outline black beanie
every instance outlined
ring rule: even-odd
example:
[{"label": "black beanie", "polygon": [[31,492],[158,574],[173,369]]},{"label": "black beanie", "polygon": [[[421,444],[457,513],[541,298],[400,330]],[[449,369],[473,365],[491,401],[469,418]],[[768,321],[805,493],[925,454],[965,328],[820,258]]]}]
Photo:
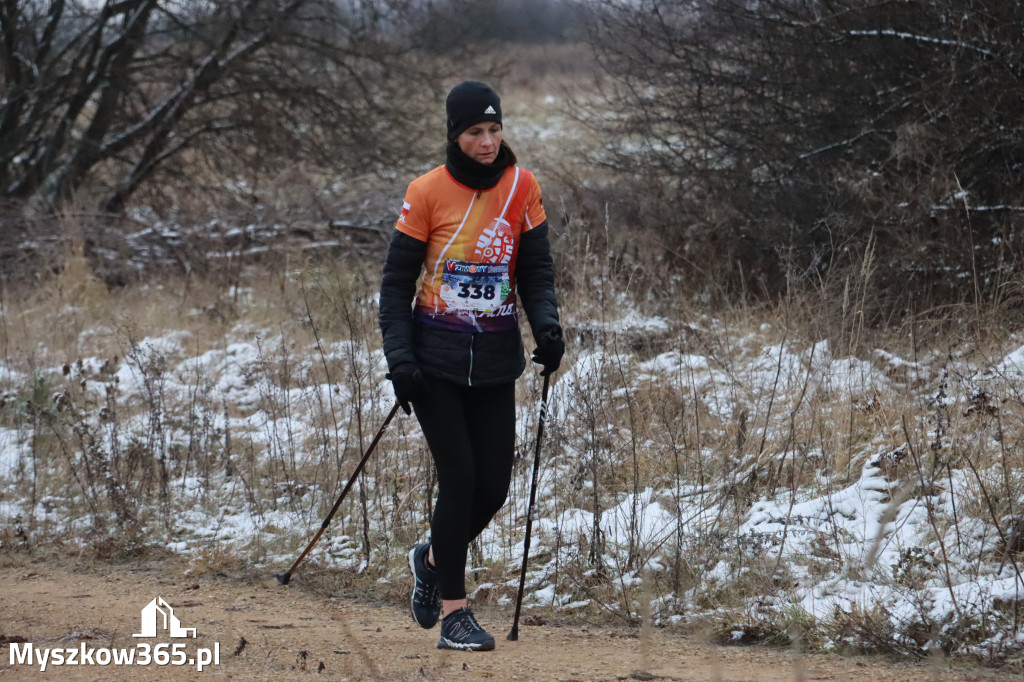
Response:
[{"label": "black beanie", "polygon": [[465,81],[451,89],[446,99],[447,129],[448,140],[454,140],[466,129],[480,122],[489,121],[501,123],[501,112],[500,99],[496,92],[487,84],[476,81]]}]

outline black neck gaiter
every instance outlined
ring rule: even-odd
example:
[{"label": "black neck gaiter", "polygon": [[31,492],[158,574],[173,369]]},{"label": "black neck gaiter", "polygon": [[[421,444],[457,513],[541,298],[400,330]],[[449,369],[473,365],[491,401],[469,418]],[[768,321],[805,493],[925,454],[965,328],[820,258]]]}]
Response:
[{"label": "black neck gaiter", "polygon": [[454,179],[471,189],[484,190],[492,188],[499,182],[507,167],[515,164],[516,158],[510,147],[506,143],[502,142],[494,162],[490,164],[482,164],[474,160],[463,153],[455,140],[447,144],[445,166]]}]

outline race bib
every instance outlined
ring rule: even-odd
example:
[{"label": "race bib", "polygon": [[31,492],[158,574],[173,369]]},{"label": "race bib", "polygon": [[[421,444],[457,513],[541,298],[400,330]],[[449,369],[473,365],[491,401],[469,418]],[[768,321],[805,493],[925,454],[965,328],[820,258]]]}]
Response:
[{"label": "race bib", "polygon": [[499,308],[510,293],[509,263],[476,263],[446,259],[442,276],[441,297],[449,309],[489,313]]}]

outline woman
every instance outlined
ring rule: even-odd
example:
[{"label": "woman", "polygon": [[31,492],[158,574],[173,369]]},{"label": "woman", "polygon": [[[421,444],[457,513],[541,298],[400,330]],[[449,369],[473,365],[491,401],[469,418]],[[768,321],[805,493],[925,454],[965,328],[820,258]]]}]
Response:
[{"label": "woman", "polygon": [[[408,188],[384,266],[380,298],[380,319],[384,350],[395,395],[407,415],[414,409],[436,465],[439,492],[431,525],[431,542],[413,547],[408,554],[415,585],[411,601],[413,617],[421,627],[432,628],[443,616],[438,649],[493,650],[495,639],[479,626],[466,602],[465,577],[468,545],[480,534],[506,500],[513,463],[515,432],[514,382],[525,369],[516,298],[522,303],[537,345],[533,357],[546,375],[558,369],[564,350],[555,294],[547,224],[539,186],[532,174],[516,165],[516,157],[503,138],[500,99],[493,89],[481,82],[466,81],[453,88],[446,99],[447,137],[446,163],[414,180]],[[425,274],[417,292],[416,282],[423,268]]]}]

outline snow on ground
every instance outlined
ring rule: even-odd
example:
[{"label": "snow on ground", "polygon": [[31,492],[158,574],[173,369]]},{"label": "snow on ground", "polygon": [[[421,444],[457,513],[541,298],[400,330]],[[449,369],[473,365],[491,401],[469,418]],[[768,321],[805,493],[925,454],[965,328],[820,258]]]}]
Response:
[{"label": "snow on ground", "polygon": [[[737,512],[734,488],[765,462],[756,452],[746,453],[731,474],[703,481],[606,493],[596,519],[588,497],[594,486],[583,466],[597,454],[585,441],[568,437],[583,417],[587,401],[615,382],[612,400],[623,401],[652,386],[677,388],[686,397],[697,396],[710,415],[726,426],[748,412],[767,442],[784,444],[775,457],[823,462],[827,455],[809,443],[789,443],[790,416],[805,408],[814,419],[827,419],[831,403],[852,404],[891,391],[905,391],[906,370],[931,381],[919,391],[934,407],[966,402],[971,386],[949,389],[949,377],[880,349],[871,360],[834,356],[827,343],[763,342],[757,333],[731,339],[728,357],[691,348],[671,348],[640,360],[613,344],[575,350],[550,394],[549,439],[558,434],[559,452],[545,451],[537,492],[526,605],[578,610],[596,604],[595,577],[624,589],[652,582],[651,608],[662,625],[722,614],[712,603],[742,581],[747,618],[777,619],[797,609],[813,622],[825,623],[841,614],[878,613],[891,622],[895,636],[924,649],[906,633],[927,625],[932,641],[963,640],[962,653],[987,647],[1024,648],[1024,636],[1006,605],[1020,603],[1024,579],[1001,548],[1000,531],[979,502],[979,482],[997,486],[1005,472],[955,465],[925,480],[906,467],[901,475],[888,470],[911,456],[881,436],[852,458],[846,473],[822,471],[799,487],[759,496]],[[151,530],[151,541],[183,554],[233,551],[259,564],[286,566],[315,530],[341,485],[334,453],[347,444],[346,473],[359,450],[350,417],[356,393],[347,378],[321,384],[311,378],[322,362],[343,363],[354,354],[346,343],[295,351],[271,330],[237,332],[219,348],[193,353],[194,339],[180,332],[143,340],[113,372],[104,372],[107,360],[83,357],[74,370],[84,393],[82,418],[108,453],[142,441],[161,451],[198,446],[217,467],[200,471],[198,458],[170,481],[172,520]],[[0,426],[0,523],[37,523],[55,535],[85,533],[91,522],[60,515],[62,505],[82,490],[70,482],[34,505],[25,493],[33,430],[28,421]],[[523,553],[538,392],[519,405],[519,436],[523,456],[508,504],[478,541],[483,554],[516,576]],[[365,570],[358,507],[345,506],[308,560],[346,569]],[[392,400],[379,351],[355,368],[365,400],[364,444],[389,408]],[[391,511],[373,516],[374,534],[390,534],[396,526],[422,529],[425,520],[418,504],[391,500]],[[630,315],[598,325],[604,333],[643,333],[672,339],[676,331],[668,320]],[[1022,374],[1023,346],[1003,356],[988,369],[965,372],[992,387]],[[153,397],[158,392],[164,406],[193,406],[154,433]],[[683,556],[697,576],[674,594],[666,589],[677,556]],[[113,386],[126,411],[115,430],[100,410]],[[0,395],[13,396],[29,379],[6,366]],[[477,592],[499,589],[499,600],[508,600],[516,580],[499,586],[487,579],[488,566],[477,566],[484,579]],[[416,439],[418,432],[411,420],[391,435],[389,450]],[[635,600],[607,602],[603,607],[635,617],[642,612]],[[402,556],[404,548],[375,548],[371,563]],[[600,423],[594,427],[607,438],[627,432],[629,425]],[[379,482],[373,475],[396,475],[370,467],[364,483],[371,492]],[[749,578],[764,570],[763,593],[751,592]],[[64,369],[55,367],[39,373],[58,386]],[[233,438],[231,459],[209,455]],[[274,378],[290,359],[291,384]],[[962,634],[983,620],[987,625],[976,638]],[[717,322],[706,319],[699,327],[714,331]],[[291,475],[313,471],[312,481]],[[198,435],[192,420],[206,420]],[[244,472],[263,471],[258,482]]]}]

